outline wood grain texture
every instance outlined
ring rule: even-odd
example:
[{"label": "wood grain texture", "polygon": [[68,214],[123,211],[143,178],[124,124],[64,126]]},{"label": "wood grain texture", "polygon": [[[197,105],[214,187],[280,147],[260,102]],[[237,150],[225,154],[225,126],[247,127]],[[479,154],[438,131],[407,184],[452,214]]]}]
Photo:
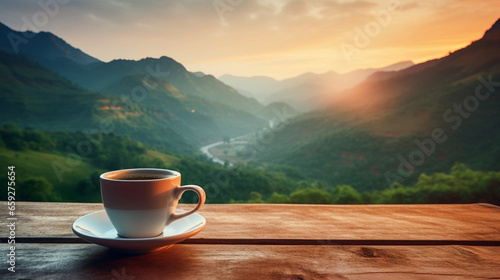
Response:
[{"label": "wood grain texture", "polygon": [[306,279],[368,279],[372,280],[383,279],[388,280],[395,279],[442,279],[447,280],[470,279],[498,279],[500,275],[500,247],[436,246],[393,246],[389,247],[365,246],[312,246],[216,245],[175,245],[168,249],[152,254],[135,256],[119,254],[101,246],[86,244],[18,244],[16,269],[16,273],[9,272],[5,269],[0,270],[0,278],[5,279],[104,279],[108,280],[171,279]]},{"label": "wood grain texture", "polygon": [[[198,212],[208,220],[206,228],[191,239],[274,240],[419,240],[500,241],[500,207],[487,204],[435,205],[283,205],[261,204],[207,204]],[[17,202],[16,207],[17,222],[16,237],[65,237],[78,238],[71,232],[71,225],[78,217],[103,209],[102,204],[70,203],[47,203]],[[6,227],[0,227],[0,236],[5,237],[8,233]],[[0,202],[0,208],[7,209],[6,202]],[[192,205],[180,205],[180,209],[189,209]],[[4,223],[7,217],[3,216]]]}]

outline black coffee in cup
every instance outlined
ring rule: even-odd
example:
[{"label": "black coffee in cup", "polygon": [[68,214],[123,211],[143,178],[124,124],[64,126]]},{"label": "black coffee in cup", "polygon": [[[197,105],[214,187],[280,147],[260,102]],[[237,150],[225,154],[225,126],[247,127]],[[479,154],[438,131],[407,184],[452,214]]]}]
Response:
[{"label": "black coffee in cup", "polygon": [[144,173],[128,173],[126,174],[121,174],[107,177],[108,179],[119,180],[155,180],[169,178],[177,176],[173,174],[164,174]]}]

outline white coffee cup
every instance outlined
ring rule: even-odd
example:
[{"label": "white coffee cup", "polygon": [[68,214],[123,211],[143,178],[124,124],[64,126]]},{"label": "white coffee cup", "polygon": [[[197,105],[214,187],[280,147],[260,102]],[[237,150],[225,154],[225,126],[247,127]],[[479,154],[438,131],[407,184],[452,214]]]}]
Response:
[{"label": "white coffee cup", "polygon": [[[199,210],[204,203],[206,198],[205,192],[200,186],[192,185],[180,186],[181,176],[180,172],[164,169],[140,168],[130,169],[118,170],[104,173],[100,176],[102,200],[107,214],[111,222],[121,237],[134,238],[143,238],[154,237],[160,235],[168,224],[176,220],[187,216]],[[192,210],[179,214],[175,213],[178,202],[182,195],[187,190],[195,191],[199,197],[198,203]]]}]

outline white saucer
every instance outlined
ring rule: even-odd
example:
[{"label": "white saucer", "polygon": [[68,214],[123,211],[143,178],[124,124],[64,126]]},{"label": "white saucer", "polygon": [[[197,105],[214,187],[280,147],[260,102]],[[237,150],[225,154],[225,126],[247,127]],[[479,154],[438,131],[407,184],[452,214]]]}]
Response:
[{"label": "white saucer", "polygon": [[[118,236],[117,232],[111,223],[105,211],[101,210],[81,217],[73,223],[72,229],[75,234],[86,241],[111,248],[115,250],[128,253],[139,254],[149,253],[167,248],[192,236],[200,232],[206,226],[206,220],[200,215],[196,213],[175,221],[165,227],[163,233],[158,236],[149,238],[125,238]],[[187,211],[181,210],[176,210],[176,213],[182,213]]]}]

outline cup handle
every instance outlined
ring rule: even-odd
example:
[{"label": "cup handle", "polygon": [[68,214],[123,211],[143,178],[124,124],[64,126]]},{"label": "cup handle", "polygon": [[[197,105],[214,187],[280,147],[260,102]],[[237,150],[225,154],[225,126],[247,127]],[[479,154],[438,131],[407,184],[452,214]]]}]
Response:
[{"label": "cup handle", "polygon": [[192,214],[199,210],[204,204],[206,199],[206,195],[203,189],[200,187],[196,185],[186,185],[184,186],[178,186],[177,189],[177,200],[180,200],[181,197],[184,192],[190,190],[195,192],[198,194],[199,198],[198,204],[192,209],[184,213],[178,214],[174,213],[171,215],[167,225],[174,221]]}]

